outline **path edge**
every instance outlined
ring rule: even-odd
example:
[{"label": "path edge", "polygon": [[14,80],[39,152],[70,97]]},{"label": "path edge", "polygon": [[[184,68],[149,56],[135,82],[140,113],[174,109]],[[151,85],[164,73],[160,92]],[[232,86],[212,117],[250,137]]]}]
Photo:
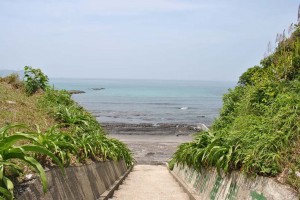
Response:
[{"label": "path edge", "polygon": [[134,166],[134,164],[126,171],[127,172],[118,179],[103,193],[101,195],[97,200],[109,200],[107,199],[112,198],[114,193],[119,187],[123,182],[132,170]]},{"label": "path edge", "polygon": [[166,167],[169,172],[175,180],[175,181],[179,183],[179,184],[187,195],[188,195],[190,200],[198,200],[193,193],[194,193],[188,186],[185,182],[181,180],[181,178],[176,175],[172,170],[170,170],[168,163],[166,163]]}]

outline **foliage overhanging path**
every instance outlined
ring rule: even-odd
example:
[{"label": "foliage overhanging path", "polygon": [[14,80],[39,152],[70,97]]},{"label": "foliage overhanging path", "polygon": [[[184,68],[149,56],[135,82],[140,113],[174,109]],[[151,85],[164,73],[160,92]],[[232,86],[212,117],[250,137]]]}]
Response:
[{"label": "foliage overhanging path", "polygon": [[[61,90],[56,90],[48,85],[48,78],[41,70],[26,66],[24,81],[20,81],[16,75],[12,75],[8,77],[0,78],[0,86],[13,93],[26,93],[27,97],[24,97],[24,101],[21,105],[26,106],[26,99],[37,98],[35,107],[40,110],[43,115],[51,117],[54,122],[54,126],[44,127],[41,131],[39,124],[14,124],[2,125],[3,126],[0,130],[0,199],[14,199],[14,185],[18,182],[18,177],[22,180],[23,174],[22,169],[26,166],[30,167],[30,171],[35,171],[40,177],[42,182],[44,193],[47,189],[47,182],[44,167],[58,165],[64,172],[64,167],[74,164],[78,162],[84,163],[92,161],[118,160],[123,159],[129,167],[133,164],[132,154],[125,144],[116,139],[107,137],[96,119],[88,112],[71,99],[71,95],[67,91]],[[13,98],[12,94],[9,98]],[[16,101],[18,100],[16,95]],[[10,92],[4,93],[9,94]]]},{"label": "foliage overhanging path", "polygon": [[292,172],[286,177],[286,182],[293,186],[299,190],[300,186],[300,180],[296,177],[295,173],[300,171],[300,154],[299,150],[300,144],[300,56],[300,26],[294,25],[293,31],[288,39],[281,36],[275,52],[262,60],[260,65],[254,67],[249,69],[241,76],[237,86],[224,95],[223,100],[223,106],[219,118],[214,122],[211,131],[198,133],[192,142],[186,143],[179,146],[170,163],[171,168],[176,162],[191,166],[198,170],[202,167],[215,167],[220,171],[228,172],[232,170],[240,170],[245,173],[251,175],[276,176],[280,174],[284,169],[288,169]]}]

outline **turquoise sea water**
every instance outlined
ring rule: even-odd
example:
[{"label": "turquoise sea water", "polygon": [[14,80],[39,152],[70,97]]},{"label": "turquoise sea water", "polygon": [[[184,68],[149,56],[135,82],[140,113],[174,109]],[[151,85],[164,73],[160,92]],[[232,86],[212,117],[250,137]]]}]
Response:
[{"label": "turquoise sea water", "polygon": [[[82,90],[87,93],[73,95],[73,99],[95,115],[100,122],[140,123],[175,123],[190,124],[203,123],[210,125],[217,116],[222,105],[222,95],[227,92],[229,88],[233,88],[236,84],[232,82],[193,81],[139,80],[112,80],[90,79],[51,79],[51,83],[57,88],[71,90]],[[102,90],[94,90],[91,88],[106,88]]]}]

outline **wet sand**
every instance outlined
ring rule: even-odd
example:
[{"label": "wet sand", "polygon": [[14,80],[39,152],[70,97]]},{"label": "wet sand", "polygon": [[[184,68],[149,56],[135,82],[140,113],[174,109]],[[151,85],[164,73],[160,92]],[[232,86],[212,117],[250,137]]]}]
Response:
[{"label": "wet sand", "polygon": [[[171,125],[155,126],[136,125],[117,124],[114,126],[110,123],[108,127],[102,124],[103,127],[109,135],[111,137],[117,138],[127,144],[132,151],[137,164],[145,164],[158,165],[166,163],[170,159],[177,148],[181,143],[187,142],[192,140],[192,134],[197,132],[188,128],[181,128],[186,126],[184,125],[179,125],[179,126],[175,124]],[[147,131],[143,131],[144,128]]]},{"label": "wet sand", "polygon": [[176,150],[177,146],[181,143],[191,141],[192,137],[188,135],[182,136],[175,136],[169,135],[165,136],[153,135],[123,135],[117,134],[119,135],[109,135],[122,141],[127,144],[129,148],[133,151],[135,160],[136,160],[137,164],[149,164],[154,165],[163,164],[168,161]]}]

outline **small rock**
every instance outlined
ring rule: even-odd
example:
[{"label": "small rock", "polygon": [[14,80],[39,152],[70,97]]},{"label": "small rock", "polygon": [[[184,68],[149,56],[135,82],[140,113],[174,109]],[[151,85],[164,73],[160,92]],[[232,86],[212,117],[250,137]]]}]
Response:
[{"label": "small rock", "polygon": [[34,178],[34,174],[29,174],[25,175],[25,177],[26,180],[32,180],[30,179]]},{"label": "small rock", "polygon": [[209,131],[208,127],[205,125],[201,123],[197,124],[197,125],[195,129],[199,131]]},{"label": "small rock", "polygon": [[15,101],[11,101],[7,100],[6,103],[11,104],[16,104],[16,102]]},{"label": "small rock", "polygon": [[277,178],[277,181],[281,183],[285,183],[287,175],[288,175],[289,171],[289,169],[288,168],[284,168],[284,169],[279,175]]},{"label": "small rock", "polygon": [[298,171],[296,171],[295,174],[299,179],[300,177],[300,172]]},{"label": "small rock", "polygon": [[106,88],[90,88],[93,90],[104,90]]},{"label": "small rock", "polygon": [[149,152],[145,155],[146,157],[155,155],[155,153],[153,152]]},{"label": "small rock", "polygon": [[85,93],[85,91],[77,90],[69,90],[67,91],[71,94],[80,94]]}]

